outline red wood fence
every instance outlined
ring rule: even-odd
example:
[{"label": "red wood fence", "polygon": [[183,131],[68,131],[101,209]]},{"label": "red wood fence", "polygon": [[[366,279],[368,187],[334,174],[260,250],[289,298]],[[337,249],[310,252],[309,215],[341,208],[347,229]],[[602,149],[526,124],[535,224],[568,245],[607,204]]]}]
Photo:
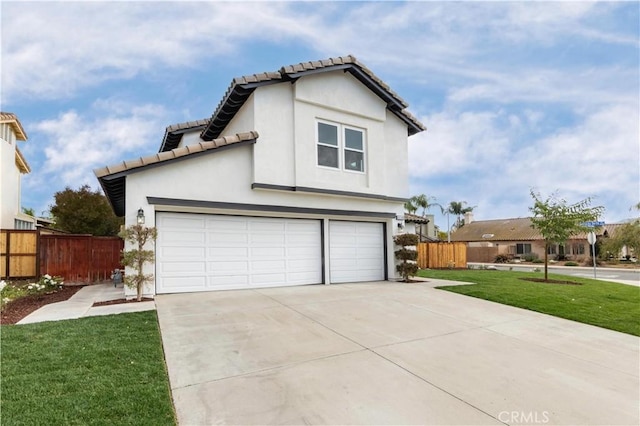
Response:
[{"label": "red wood fence", "polygon": [[65,282],[74,283],[92,283],[110,280],[110,275],[115,268],[122,268],[120,256],[125,242],[117,237],[96,237],[89,235],[59,234],[49,234],[41,233],[37,230],[0,230],[0,279],[36,279],[45,274],[64,277]]},{"label": "red wood fence", "polygon": [[89,235],[44,235],[40,235],[39,265],[41,274],[64,277],[65,282],[74,283],[90,283],[108,281],[113,270],[117,268],[122,268],[120,254],[124,246],[124,241],[117,237],[96,237]]}]

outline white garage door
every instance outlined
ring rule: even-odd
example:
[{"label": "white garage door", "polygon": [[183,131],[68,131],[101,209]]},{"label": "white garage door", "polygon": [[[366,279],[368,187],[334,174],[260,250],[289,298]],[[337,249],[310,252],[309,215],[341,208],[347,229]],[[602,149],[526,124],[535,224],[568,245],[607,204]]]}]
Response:
[{"label": "white garage door", "polygon": [[157,213],[158,238],[156,244],[156,293],[172,293],[311,284],[322,283],[321,238],[321,222],[316,220],[285,219],[177,213]]},{"label": "white garage door", "polygon": [[383,223],[329,221],[330,276],[330,283],[384,280],[384,246]]}]

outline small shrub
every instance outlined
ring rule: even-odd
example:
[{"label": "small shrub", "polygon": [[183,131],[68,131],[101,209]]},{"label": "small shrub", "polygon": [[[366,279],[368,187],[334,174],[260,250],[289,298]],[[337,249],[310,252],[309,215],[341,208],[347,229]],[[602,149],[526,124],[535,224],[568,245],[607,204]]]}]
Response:
[{"label": "small shrub", "polygon": [[495,257],[494,262],[497,263],[508,263],[510,260],[510,256],[506,254],[499,254]]},{"label": "small shrub", "polygon": [[409,281],[410,277],[415,276],[418,270],[418,265],[414,262],[417,258],[417,254],[416,250],[407,248],[407,246],[415,246],[419,241],[419,237],[414,234],[402,234],[394,236],[394,243],[402,247],[402,248],[395,251],[395,257],[402,262],[396,266],[396,270],[402,277],[405,282]]},{"label": "small shrub", "polygon": [[573,261],[567,261],[566,263],[565,261],[565,266],[579,266],[579,264],[577,262]]},{"label": "small shrub", "polygon": [[535,264],[540,264],[544,263],[544,260],[540,259],[535,259],[531,262]]},{"label": "small shrub", "polygon": [[17,286],[9,282],[9,283],[3,280],[0,283],[0,309],[4,309],[5,306],[11,301],[24,296],[28,294],[26,287]]},{"label": "small shrub", "polygon": [[528,253],[523,256],[523,260],[528,261],[526,262],[531,262],[538,263],[536,262],[535,262],[539,257],[537,253]]}]

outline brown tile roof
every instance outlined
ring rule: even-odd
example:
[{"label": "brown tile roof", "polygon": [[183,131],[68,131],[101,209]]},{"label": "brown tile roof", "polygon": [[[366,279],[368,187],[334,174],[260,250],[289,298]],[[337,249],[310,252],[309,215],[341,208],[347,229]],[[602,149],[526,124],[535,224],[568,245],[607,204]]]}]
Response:
[{"label": "brown tile roof", "polygon": [[211,151],[255,142],[259,135],[255,130],[231,136],[227,136],[208,141],[182,147],[136,159],[101,168],[95,169],[94,173],[98,179],[116,215],[120,217],[125,215],[125,192],[127,175],[147,168],[160,166],[173,161],[177,161],[206,153]]},{"label": "brown tile roof", "polygon": [[0,112],[0,124],[9,124],[12,128],[16,135],[17,140],[26,141],[28,138],[24,129],[16,115],[14,113],[4,112]]},{"label": "brown tile roof", "polygon": [[31,172],[31,170],[26,160],[23,155],[17,147],[16,146],[15,155],[15,161],[16,165],[21,173],[26,174]]},{"label": "brown tile roof", "polygon": [[159,152],[166,151],[176,148],[179,144],[184,133],[188,131],[202,130],[206,125],[210,119],[202,119],[200,120],[190,121],[171,125],[166,128]]},{"label": "brown tile roof", "polygon": [[[525,241],[544,240],[539,232],[531,226],[531,218],[513,218],[511,219],[501,219],[477,221],[465,225],[451,233],[451,240],[460,242],[497,241]],[[598,235],[602,235],[606,231],[610,236],[620,224],[608,224],[603,227],[596,230]],[[574,235],[573,239],[586,239],[586,233]]]},{"label": "brown tile roof", "polygon": [[404,213],[405,222],[424,224],[429,223],[430,220],[428,218],[414,214],[408,213]]},{"label": "brown tile roof", "polygon": [[234,78],[219,104],[201,134],[201,139],[208,140],[219,136],[230,121],[255,89],[261,85],[289,82],[308,74],[337,70],[343,70],[349,72],[377,95],[387,102],[388,109],[407,124],[409,136],[427,129],[420,121],[406,110],[408,104],[385,83],[363,64],[351,55],[315,61],[305,62],[281,67],[278,71],[255,74]]},{"label": "brown tile roof", "polygon": [[99,178],[147,166],[154,164],[165,162],[194,154],[199,153],[234,144],[239,142],[257,140],[258,134],[255,130],[249,132],[241,133],[231,136],[226,136],[209,141],[205,141],[195,144],[185,146],[168,151],[132,160],[122,162],[111,166],[95,169],[94,174]]}]

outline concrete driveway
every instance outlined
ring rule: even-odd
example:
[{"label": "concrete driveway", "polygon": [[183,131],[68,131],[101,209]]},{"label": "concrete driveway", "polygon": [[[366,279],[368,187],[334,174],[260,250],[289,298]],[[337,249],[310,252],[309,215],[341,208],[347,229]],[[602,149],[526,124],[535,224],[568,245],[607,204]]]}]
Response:
[{"label": "concrete driveway", "polygon": [[639,425],[639,339],[629,335],[434,289],[445,282],[433,280],[422,284],[371,283],[310,286],[157,296],[156,302],[175,407],[180,425],[229,424],[398,424],[463,425],[496,424]]}]

